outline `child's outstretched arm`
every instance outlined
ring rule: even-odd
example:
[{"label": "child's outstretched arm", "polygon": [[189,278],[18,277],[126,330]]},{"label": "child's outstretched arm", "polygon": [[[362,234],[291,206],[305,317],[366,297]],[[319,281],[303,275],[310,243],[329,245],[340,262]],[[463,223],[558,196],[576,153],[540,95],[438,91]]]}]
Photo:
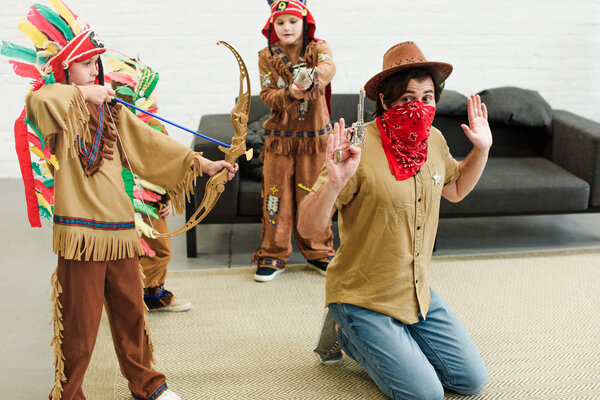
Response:
[{"label": "child's outstretched arm", "polygon": [[292,97],[288,88],[278,88],[276,85],[279,76],[275,77],[276,72],[271,68],[268,61],[269,55],[268,49],[264,49],[259,52],[259,66],[261,85],[260,97],[264,104],[272,110],[284,110],[297,102],[298,100]]},{"label": "child's outstretched arm", "polygon": [[202,172],[212,176],[219,172],[223,169],[228,169],[228,180],[232,180],[239,168],[238,164],[232,164],[223,160],[212,161],[199,155],[198,155],[193,159],[197,167],[201,167]]},{"label": "child's outstretched arm", "polygon": [[304,92],[304,99],[313,100],[325,93],[325,89],[334,77],[336,70],[335,65],[333,61],[331,49],[327,42],[323,40],[316,42],[317,61],[315,66],[314,79],[313,85]]}]

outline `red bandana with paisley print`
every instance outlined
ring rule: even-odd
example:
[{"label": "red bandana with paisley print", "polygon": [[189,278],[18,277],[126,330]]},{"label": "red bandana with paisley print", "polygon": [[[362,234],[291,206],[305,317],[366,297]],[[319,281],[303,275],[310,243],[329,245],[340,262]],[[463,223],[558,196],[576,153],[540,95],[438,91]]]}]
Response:
[{"label": "red bandana with paisley print", "polygon": [[427,160],[428,141],[430,130],[435,114],[435,107],[421,102],[410,102],[392,108],[384,112],[381,116],[377,117],[377,124],[379,128],[383,146],[392,174],[399,180],[407,179],[414,175]]}]

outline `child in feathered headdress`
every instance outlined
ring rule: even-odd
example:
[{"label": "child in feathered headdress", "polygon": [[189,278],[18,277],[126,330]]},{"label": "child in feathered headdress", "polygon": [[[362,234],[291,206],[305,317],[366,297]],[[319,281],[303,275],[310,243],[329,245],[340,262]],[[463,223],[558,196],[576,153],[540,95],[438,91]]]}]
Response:
[{"label": "child in feathered headdress", "polygon": [[[125,191],[121,173],[123,165],[145,179],[163,186],[168,192],[176,211],[182,212],[187,191],[192,190],[196,177],[203,172],[211,175],[227,167],[231,179],[237,168],[222,161],[213,162],[164,135],[156,135],[152,129],[124,107],[107,105],[115,92],[103,86],[103,68],[98,56],[106,50],[99,37],[60,0],[49,0],[52,7],[35,4],[18,27],[35,43],[35,51],[3,41],[0,53],[21,61],[11,60],[17,74],[34,79],[24,112],[15,124],[15,139],[26,190],[30,221],[39,226],[38,210],[43,206],[45,212],[53,212],[53,249],[58,255],[58,266],[52,277],[55,377],[55,384],[49,399],[84,399],[81,385],[93,350],[103,306],[105,302],[117,357],[123,374],[129,382],[129,389],[135,399],[176,400],[180,397],[166,388],[165,376],[152,368],[152,344],[148,331],[142,294],[143,287],[138,257],[142,252],[135,228],[133,206]],[[28,153],[30,146],[38,162],[46,165],[55,180],[39,178]],[[52,194],[46,190],[54,184],[54,207],[45,207],[41,202]]]},{"label": "child in feathered headdress", "polygon": [[[144,302],[150,311],[168,311],[175,312],[186,311],[191,308],[191,301],[176,296],[164,287],[167,274],[167,266],[171,257],[170,237],[154,237],[153,231],[164,233],[169,231],[166,219],[171,215],[171,203],[165,190],[158,186],[144,180],[124,168],[125,182],[130,184],[131,195],[136,213],[136,226],[141,234],[140,239],[145,254],[139,258],[144,275]],[[111,81],[117,97],[144,110],[154,113],[158,112],[158,95],[156,89],[160,75],[144,64],[139,60],[116,53],[110,54],[105,53],[102,60],[106,66],[106,75]],[[167,130],[157,119],[137,110],[133,109],[137,116],[158,132],[168,135]]]},{"label": "child in feathered headdress", "polygon": [[310,188],[316,180],[324,162],[328,134],[331,130],[330,117],[331,81],[335,73],[331,50],[326,41],[314,38],[316,26],[314,19],[303,0],[276,1],[268,0],[271,14],[261,33],[268,39],[268,46],[259,52],[259,64],[261,84],[260,98],[271,110],[271,116],[264,124],[265,142],[262,154],[263,160],[263,235],[261,247],[256,251],[253,258],[259,264],[253,279],[262,282],[269,281],[283,271],[292,251],[290,238],[293,232],[298,247],[310,265],[324,274],[329,261],[334,255],[331,225],[321,236],[306,240],[298,234],[296,227],[296,207],[307,193],[304,188]]}]

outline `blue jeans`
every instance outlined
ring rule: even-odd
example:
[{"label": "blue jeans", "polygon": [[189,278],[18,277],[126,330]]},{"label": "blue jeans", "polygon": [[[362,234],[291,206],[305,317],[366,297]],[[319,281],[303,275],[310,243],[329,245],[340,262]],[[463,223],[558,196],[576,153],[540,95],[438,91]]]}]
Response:
[{"label": "blue jeans", "polygon": [[339,326],[337,336],[343,351],[361,365],[384,393],[392,399],[443,399],[445,388],[464,395],[475,394],[483,388],[487,380],[487,370],[481,357],[472,340],[449,306],[431,289],[431,304],[425,321],[421,316],[418,323],[406,325],[391,317],[368,309],[349,304],[333,303],[329,305],[329,310]]}]

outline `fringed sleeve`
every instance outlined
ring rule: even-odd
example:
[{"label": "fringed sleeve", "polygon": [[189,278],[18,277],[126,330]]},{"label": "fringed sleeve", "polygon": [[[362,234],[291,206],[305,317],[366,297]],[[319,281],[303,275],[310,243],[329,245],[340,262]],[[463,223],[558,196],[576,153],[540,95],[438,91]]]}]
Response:
[{"label": "fringed sleeve", "polygon": [[327,86],[330,83],[334,76],[336,71],[335,65],[333,61],[331,48],[325,40],[320,40],[315,42],[311,42],[310,47],[306,52],[310,52],[310,58],[312,58],[310,64],[315,65],[315,71],[314,76],[315,80],[313,86],[306,94],[307,99],[312,100],[324,94]]},{"label": "fringed sleeve", "polygon": [[27,118],[38,128],[53,154],[56,154],[59,160],[68,157],[77,157],[78,152],[76,144],[76,138],[78,133],[85,142],[89,141],[89,135],[88,122],[90,117],[82,93],[76,85],[52,84],[41,87],[38,91],[28,93],[26,100],[26,108]]},{"label": "fringed sleeve", "polygon": [[[272,110],[283,110],[298,102],[299,101],[291,96],[288,88],[277,88],[277,82],[280,76],[274,66],[277,62],[281,63],[276,55],[270,55],[268,48],[265,48],[259,52],[259,68],[261,83],[261,88],[260,97],[264,104]],[[281,69],[285,68],[283,65]]]},{"label": "fringed sleeve", "polygon": [[[180,213],[184,212],[185,202],[190,196],[196,183],[196,178],[202,174],[200,154],[183,145],[166,135],[159,134],[124,107],[120,111],[118,126],[118,134],[124,146],[125,153],[123,155],[124,167],[131,168],[133,173],[148,181],[165,188],[168,192],[175,212]],[[196,157],[199,162],[193,162]],[[124,150],[119,146],[120,152]]]}]

